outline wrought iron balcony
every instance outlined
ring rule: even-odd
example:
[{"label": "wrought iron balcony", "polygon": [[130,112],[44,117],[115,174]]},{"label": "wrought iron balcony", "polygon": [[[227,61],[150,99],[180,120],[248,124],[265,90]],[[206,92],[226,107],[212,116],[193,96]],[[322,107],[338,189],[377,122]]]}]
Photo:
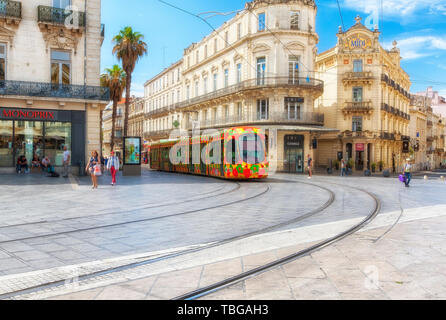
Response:
[{"label": "wrought iron balcony", "polygon": [[293,89],[304,89],[317,91],[322,94],[324,86],[323,81],[312,78],[300,78],[278,77],[266,77],[262,78],[246,80],[234,85],[192,98],[183,101],[175,104],[151,111],[145,114],[147,118],[155,115],[159,115],[173,111],[178,111],[178,110],[208,102],[212,100],[223,98],[235,94],[242,94],[246,92],[251,92],[255,90],[262,90],[278,88]]},{"label": "wrought iron balcony", "polygon": [[13,81],[9,80],[0,80],[0,96],[16,96],[39,97],[74,99],[102,101],[109,101],[110,96],[109,89],[105,87],[76,85],[67,85],[47,83],[37,82]]},{"label": "wrought iron balcony", "polygon": [[[278,124],[287,125],[324,125],[324,113],[306,112],[302,112],[295,114],[290,114],[286,112],[282,113],[275,113],[265,114],[255,113],[250,115],[230,116],[207,120],[199,121],[200,125],[200,128],[220,128],[244,125],[252,125],[254,126]],[[189,121],[186,125],[185,129],[192,130],[192,121]]]},{"label": "wrought iron balcony", "polygon": [[4,0],[0,0],[0,19],[8,19],[21,20],[22,16],[22,11],[21,13],[22,6],[21,2],[15,1]]},{"label": "wrought iron balcony", "polygon": [[372,72],[347,72],[344,74],[343,81],[346,82],[360,82],[367,83],[371,84],[375,78],[374,77]]},{"label": "wrought iron balcony", "polygon": [[346,113],[353,113],[364,112],[369,113],[373,111],[372,102],[373,101],[360,101],[362,102],[348,101],[350,102],[345,102],[345,104],[342,110]]},{"label": "wrought iron balcony", "polygon": [[86,25],[86,17],[85,12],[75,11],[40,5],[38,8],[38,23],[45,23],[57,25],[64,25],[68,28],[77,29],[84,28]]}]

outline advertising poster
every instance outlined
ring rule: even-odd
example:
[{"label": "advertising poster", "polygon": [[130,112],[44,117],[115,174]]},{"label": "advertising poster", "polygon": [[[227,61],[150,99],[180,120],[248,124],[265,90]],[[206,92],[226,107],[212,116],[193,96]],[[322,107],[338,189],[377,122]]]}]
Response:
[{"label": "advertising poster", "polygon": [[141,139],[138,137],[126,137],[124,140],[124,164],[127,165],[141,165]]}]

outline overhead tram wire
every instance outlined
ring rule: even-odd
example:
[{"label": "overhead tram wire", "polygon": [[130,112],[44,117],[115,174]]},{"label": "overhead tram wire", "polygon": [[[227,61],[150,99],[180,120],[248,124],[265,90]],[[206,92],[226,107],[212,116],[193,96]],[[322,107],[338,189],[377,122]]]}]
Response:
[{"label": "overhead tram wire", "polygon": [[[237,53],[256,73],[258,69],[254,67],[243,55],[238,52],[236,48],[232,45],[222,36],[220,34],[217,30],[217,29],[212,26],[206,19],[197,14],[195,14],[189,11],[177,6],[167,2],[163,0],[157,0],[160,2],[175,9],[192,16],[202,21],[206,24],[215,32],[217,36],[223,40],[225,44]],[[238,11],[241,12],[245,10],[243,10]],[[204,14],[206,13],[202,13],[200,14]]]},{"label": "overhead tram wire", "polygon": [[337,0],[337,3],[340,17],[342,25],[343,31],[344,33],[345,31],[345,27],[342,14],[341,7],[339,1],[340,0]]}]

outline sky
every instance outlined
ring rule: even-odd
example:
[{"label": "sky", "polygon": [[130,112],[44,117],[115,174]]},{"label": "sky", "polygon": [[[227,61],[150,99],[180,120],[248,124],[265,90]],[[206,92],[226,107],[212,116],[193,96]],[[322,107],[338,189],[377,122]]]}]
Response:
[{"label": "sky", "polygon": [[[341,15],[336,0],[315,0],[318,7],[316,32],[319,36],[318,52],[322,52],[336,45],[336,34],[343,21],[346,30],[355,23],[354,19],[358,14],[363,18],[362,22],[371,28],[377,24],[382,33],[381,43],[387,49],[392,48],[392,41],[397,40],[403,58],[401,65],[411,78],[412,84],[411,93],[424,91],[429,85],[446,97],[446,0],[382,0],[382,8],[379,0],[339,0]],[[112,39],[124,26],[130,26],[145,36],[144,40],[148,45],[148,54],[139,61],[133,75],[132,94],[142,97],[145,82],[182,57],[184,49],[194,42],[198,42],[212,31],[210,27],[197,18],[168,6],[156,0],[103,0],[102,5],[102,22],[107,26],[102,51],[101,71],[119,62],[112,54]],[[216,29],[235,15],[230,13],[244,8],[245,0],[164,0],[170,3],[196,14],[207,12],[221,12],[229,14],[213,17],[207,21]]]}]

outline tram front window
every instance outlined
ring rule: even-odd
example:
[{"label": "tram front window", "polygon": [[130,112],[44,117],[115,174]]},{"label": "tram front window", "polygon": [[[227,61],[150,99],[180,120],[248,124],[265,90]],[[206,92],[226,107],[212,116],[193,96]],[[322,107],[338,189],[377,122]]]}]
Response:
[{"label": "tram front window", "polygon": [[252,133],[250,134],[246,134],[240,137],[239,142],[239,146],[244,163],[253,164],[257,164],[265,160],[265,152],[262,141],[257,134]]}]

